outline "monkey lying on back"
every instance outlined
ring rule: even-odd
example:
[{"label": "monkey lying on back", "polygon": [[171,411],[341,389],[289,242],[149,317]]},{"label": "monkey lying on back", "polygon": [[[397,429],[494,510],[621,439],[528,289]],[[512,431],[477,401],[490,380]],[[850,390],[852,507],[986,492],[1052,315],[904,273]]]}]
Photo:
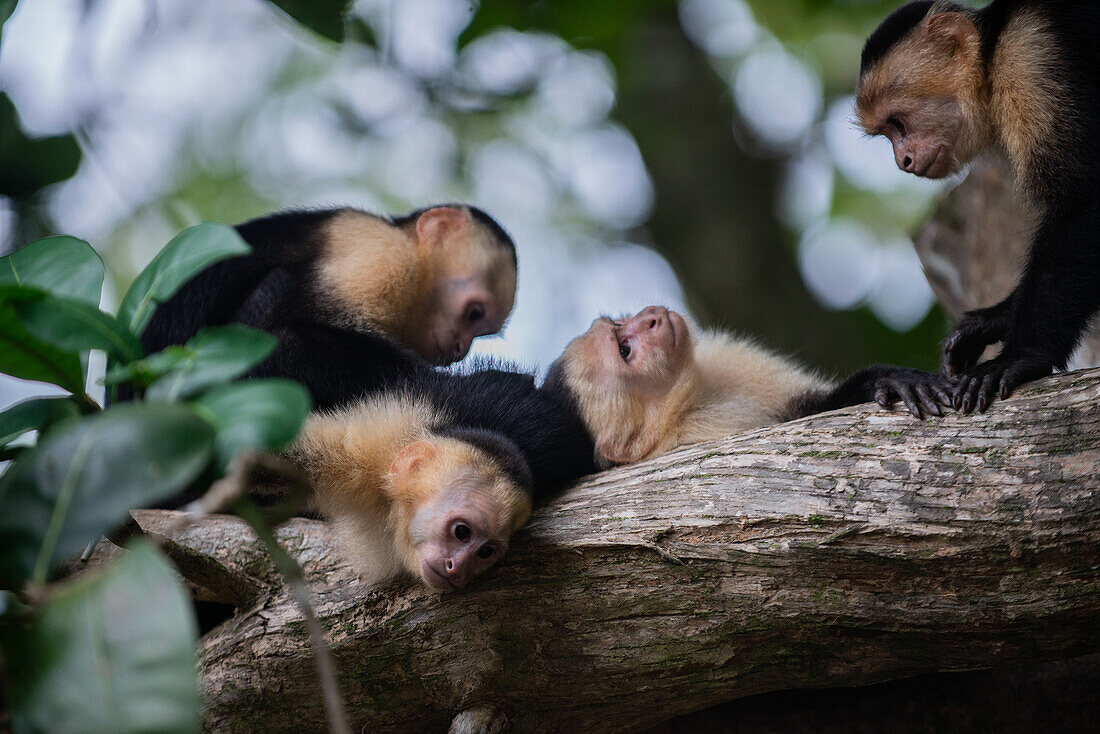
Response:
[{"label": "monkey lying on back", "polygon": [[914,416],[941,415],[940,405],[950,405],[950,386],[945,377],[912,369],[882,366],[866,367],[835,387],[783,358],[744,340],[719,331],[701,331],[674,311],[652,305],[630,318],[595,320],[588,331],[573,340],[549,370],[543,389],[576,407],[594,442],[598,461],[605,465],[633,463],[657,456],[682,445],[720,438],[731,434],[824,411],[875,400],[884,407],[900,398]]},{"label": "monkey lying on back", "polygon": [[345,409],[312,416],[288,454],[306,470],[312,480],[316,508],[335,523],[342,551],[368,583],[381,582],[403,574],[414,576],[431,588],[442,592],[463,587],[471,578],[496,563],[506,552],[510,536],[527,520],[531,510],[533,483],[529,468],[514,443],[496,432],[450,426],[451,418],[431,407],[427,401],[400,392],[375,396]]},{"label": "monkey lying on back", "polygon": [[[1001,303],[964,314],[943,344],[942,367],[946,374],[960,376],[954,391],[955,408],[985,410],[997,394],[1005,399],[1016,386],[1064,367],[1088,323],[1100,307],[1100,171],[1096,163],[1100,149],[1100,51],[1094,35],[1100,23],[1100,3],[1083,0],[998,0],[977,11],[949,2],[911,2],[891,14],[868,39],[862,53],[855,115],[865,132],[889,138],[899,169],[922,177],[939,178],[956,171],[986,149],[1000,148],[1008,155],[1023,193],[1037,210],[1039,220],[1017,288]],[[999,356],[977,365],[984,348],[998,341],[1003,343]]]}]

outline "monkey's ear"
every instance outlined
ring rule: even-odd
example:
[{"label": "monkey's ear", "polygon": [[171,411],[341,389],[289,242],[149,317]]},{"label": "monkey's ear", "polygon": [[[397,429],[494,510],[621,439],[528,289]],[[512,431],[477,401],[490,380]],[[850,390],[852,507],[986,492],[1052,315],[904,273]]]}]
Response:
[{"label": "monkey's ear", "polygon": [[969,56],[971,51],[977,51],[980,41],[978,29],[966,14],[957,12],[941,12],[930,15],[925,22],[925,31],[931,37],[949,44],[954,52],[962,52]]},{"label": "monkey's ear", "polygon": [[434,443],[428,440],[418,440],[406,446],[396,454],[391,464],[390,473],[395,484],[406,486],[413,482],[426,463],[431,461],[437,456],[438,448]]},{"label": "monkey's ear", "polygon": [[416,230],[419,246],[427,248],[432,248],[438,245],[466,225],[467,217],[464,211],[451,207],[435,207],[422,212],[417,221]]}]

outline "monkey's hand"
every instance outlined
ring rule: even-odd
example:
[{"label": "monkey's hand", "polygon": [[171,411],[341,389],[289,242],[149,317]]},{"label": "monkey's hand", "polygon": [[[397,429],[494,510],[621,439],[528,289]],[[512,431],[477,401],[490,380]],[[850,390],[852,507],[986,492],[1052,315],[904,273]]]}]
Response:
[{"label": "monkey's hand", "polygon": [[951,408],[952,402],[951,392],[952,386],[948,379],[942,375],[909,368],[889,367],[875,379],[873,398],[881,407],[888,408],[894,403],[900,400],[914,417],[921,419],[927,414],[938,416],[942,415],[941,405]]},{"label": "monkey's hand", "polygon": [[980,412],[984,412],[998,395],[1002,399],[1007,398],[1015,388],[1024,383],[1051,374],[1054,367],[1050,359],[1034,352],[1024,353],[1006,348],[1000,356],[979,365],[960,377],[954,387],[953,406],[965,413],[970,413],[976,407]]},{"label": "monkey's hand", "polygon": [[977,363],[986,346],[1003,340],[1011,323],[1012,299],[1007,299],[996,305],[964,313],[952,331],[943,342],[940,369],[943,374],[952,377],[971,371]]}]

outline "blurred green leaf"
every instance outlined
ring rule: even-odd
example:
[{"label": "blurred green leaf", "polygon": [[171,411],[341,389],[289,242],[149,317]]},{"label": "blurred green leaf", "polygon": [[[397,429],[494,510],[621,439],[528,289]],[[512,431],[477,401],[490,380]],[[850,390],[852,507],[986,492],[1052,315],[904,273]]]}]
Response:
[{"label": "blurred green leaf", "polygon": [[101,258],[87,242],[69,236],[56,236],[38,240],[6,257],[0,258],[0,285],[18,285],[40,289],[55,295],[76,299],[98,308],[105,270]]},{"label": "blurred green leaf", "polygon": [[34,581],[45,581],[56,563],[118,524],[130,508],[145,506],[168,497],[189,483],[208,465],[214,438],[214,429],[188,406],[150,403],[118,405],[103,413],[58,427],[17,462],[0,480],[0,586],[14,588],[33,575]]},{"label": "blurred green leaf", "polygon": [[215,223],[203,223],[188,228],[173,238],[137,277],[123,298],[118,310],[118,319],[134,333],[139,335],[143,332],[157,305],[167,300],[188,280],[203,269],[219,261],[234,256],[248,254],[251,250],[233,227]]},{"label": "blurred green leaf", "polygon": [[[64,350],[79,351],[93,349],[101,349],[122,362],[130,362],[142,358],[143,352],[141,345],[125,326],[108,314],[85,302],[51,295],[38,290],[35,297],[27,297],[22,292],[13,304],[26,329],[30,334],[46,343]],[[0,303],[8,301],[8,297],[16,291],[16,286],[0,286]],[[18,291],[31,290],[22,288]]]},{"label": "blurred green leaf", "polygon": [[56,734],[131,734],[199,732],[200,704],[194,654],[197,633],[189,600],[166,559],[148,543],[139,541],[102,573],[86,576],[66,585],[50,598],[29,625],[13,624],[4,629],[3,641],[9,672],[12,723],[14,731]]},{"label": "blurred green leaf", "polygon": [[28,431],[35,430],[41,431],[67,418],[74,418],[80,415],[80,408],[68,397],[53,397],[51,398],[36,398],[21,402],[0,413],[0,446],[4,445]]},{"label": "blurred green leaf", "polygon": [[109,369],[102,382],[108,386],[129,383],[144,388],[161,376],[166,374],[182,361],[188,358],[188,350],[179,345],[172,345],[141,360]]},{"label": "blurred green leaf", "polygon": [[77,353],[58,349],[30,335],[25,329],[13,303],[0,301],[0,372],[23,379],[53,383],[77,395],[84,395],[84,375],[81,361]]},{"label": "blurred green leaf", "polygon": [[[37,138],[28,137],[21,128],[16,110],[9,97],[0,92],[0,194],[17,199],[28,197],[46,186],[70,178],[77,170],[81,157],[81,152],[75,138],[71,135]],[[14,10],[14,2],[10,6],[0,1],[0,17],[4,10]]]},{"label": "blurred green leaf", "polygon": [[293,18],[296,22],[309,28],[323,37],[339,42],[344,41],[344,19],[351,5],[351,0],[268,0],[274,5]]},{"label": "blurred green leaf", "polygon": [[17,0],[0,0],[0,29],[13,13],[17,4]]},{"label": "blurred green leaf", "polygon": [[277,338],[265,332],[235,324],[226,326],[203,329],[184,346],[185,356],[166,374],[153,382],[146,393],[146,399],[172,401],[191,396],[216,385],[230,381],[261,362],[274,350],[278,343]]},{"label": "blurred green leaf", "polygon": [[307,390],[297,382],[281,379],[255,379],[218,388],[192,401],[201,414],[214,424],[217,429],[215,447],[220,469],[224,469],[240,449],[259,448],[279,452],[295,438],[312,404]]}]

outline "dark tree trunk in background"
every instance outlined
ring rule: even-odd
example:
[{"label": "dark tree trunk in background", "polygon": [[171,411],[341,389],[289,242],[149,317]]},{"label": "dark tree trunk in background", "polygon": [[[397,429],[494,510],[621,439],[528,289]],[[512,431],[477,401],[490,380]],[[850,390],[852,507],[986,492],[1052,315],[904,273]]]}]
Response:
[{"label": "dark tree trunk in background", "polygon": [[699,320],[763,338],[771,347],[796,355],[810,366],[848,372],[873,362],[894,362],[931,368],[936,362],[935,344],[946,332],[946,325],[935,315],[915,331],[900,338],[865,309],[853,312],[833,312],[818,304],[807,291],[796,265],[790,234],[776,219],[777,200],[783,169],[781,156],[745,154],[738,142],[751,142],[751,135],[741,130],[728,85],[679,28],[674,3],[654,8],[649,23],[640,23],[624,36],[620,47],[604,48],[614,61],[620,81],[616,115],[636,138],[657,191],[656,207],[646,226],[654,247],[672,263]]}]

